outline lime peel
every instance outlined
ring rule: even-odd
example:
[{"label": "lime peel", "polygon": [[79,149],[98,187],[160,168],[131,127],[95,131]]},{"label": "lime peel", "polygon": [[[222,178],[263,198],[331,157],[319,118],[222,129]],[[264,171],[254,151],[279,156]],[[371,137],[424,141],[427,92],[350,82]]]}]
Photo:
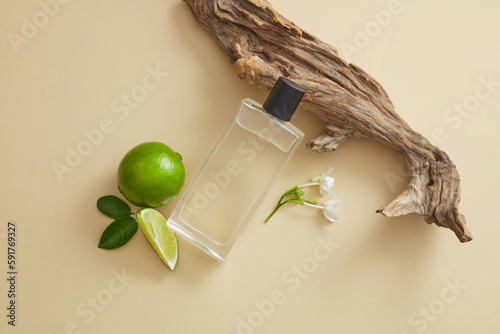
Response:
[{"label": "lime peel", "polygon": [[148,207],[155,208],[166,204],[175,198],[178,194],[183,186],[185,178],[185,171],[181,155],[175,152],[168,146],[159,142],[146,142],[136,146],[127,152],[120,162],[117,173],[118,181],[118,189],[127,200],[134,205],[140,207]]}]

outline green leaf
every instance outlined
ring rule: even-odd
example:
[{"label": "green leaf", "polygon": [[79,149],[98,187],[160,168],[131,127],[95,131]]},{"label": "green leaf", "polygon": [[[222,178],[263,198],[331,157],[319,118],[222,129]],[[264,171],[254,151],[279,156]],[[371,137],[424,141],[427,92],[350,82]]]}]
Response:
[{"label": "green leaf", "polygon": [[103,196],[97,200],[97,208],[104,214],[109,217],[117,219],[118,218],[131,215],[131,210],[128,204],[119,198],[110,194],[109,196]]},{"label": "green leaf", "polygon": [[138,229],[138,224],[134,218],[129,216],[124,216],[112,222],[104,231],[100,239],[98,247],[104,249],[114,249],[120,247],[124,245],[131,239]]}]

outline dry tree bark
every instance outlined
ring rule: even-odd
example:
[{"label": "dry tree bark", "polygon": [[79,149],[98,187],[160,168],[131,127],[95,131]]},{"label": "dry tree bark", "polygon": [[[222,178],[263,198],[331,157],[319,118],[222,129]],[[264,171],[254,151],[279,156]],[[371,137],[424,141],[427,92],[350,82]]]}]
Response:
[{"label": "dry tree bark", "polygon": [[425,137],[413,130],[396,112],[388,95],[379,83],[359,67],[340,58],[336,49],[308,33],[275,11],[266,0],[183,0],[189,7],[198,23],[209,32],[233,65],[236,74],[247,82],[269,90],[280,76],[288,77],[307,90],[302,105],[320,117],[326,124],[326,129],[306,145],[312,150],[319,152],[335,150],[339,144],[351,137],[368,137],[376,139],[400,151],[407,161],[410,172],[410,183],[404,192],[376,211],[390,217],[416,213],[422,215],[427,223],[450,228],[463,243],[472,240],[465,218],[458,210],[460,198],[460,178],[457,169],[446,153],[430,143]]}]

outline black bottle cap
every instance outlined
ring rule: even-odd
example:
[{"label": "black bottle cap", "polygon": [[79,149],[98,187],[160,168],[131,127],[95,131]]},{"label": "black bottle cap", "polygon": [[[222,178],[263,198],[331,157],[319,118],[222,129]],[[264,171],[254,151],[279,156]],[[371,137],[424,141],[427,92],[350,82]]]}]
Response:
[{"label": "black bottle cap", "polygon": [[292,117],[301,100],[305,93],[304,89],[288,79],[283,77],[280,77],[272,89],[262,107],[270,114],[284,121],[289,121]]}]

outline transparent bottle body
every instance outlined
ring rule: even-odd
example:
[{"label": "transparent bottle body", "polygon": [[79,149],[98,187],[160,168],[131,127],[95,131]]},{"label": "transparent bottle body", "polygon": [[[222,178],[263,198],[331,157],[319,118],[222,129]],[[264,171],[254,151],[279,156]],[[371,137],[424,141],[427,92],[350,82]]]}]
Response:
[{"label": "transparent bottle body", "polygon": [[300,130],[290,123],[281,121],[265,112],[260,104],[250,99],[244,99],[220,135],[208,157],[181,199],[168,221],[168,227],[219,261],[224,261],[234,247],[238,238],[250,220],[253,213],[267,190],[276,178],[301,141],[304,135]]}]

